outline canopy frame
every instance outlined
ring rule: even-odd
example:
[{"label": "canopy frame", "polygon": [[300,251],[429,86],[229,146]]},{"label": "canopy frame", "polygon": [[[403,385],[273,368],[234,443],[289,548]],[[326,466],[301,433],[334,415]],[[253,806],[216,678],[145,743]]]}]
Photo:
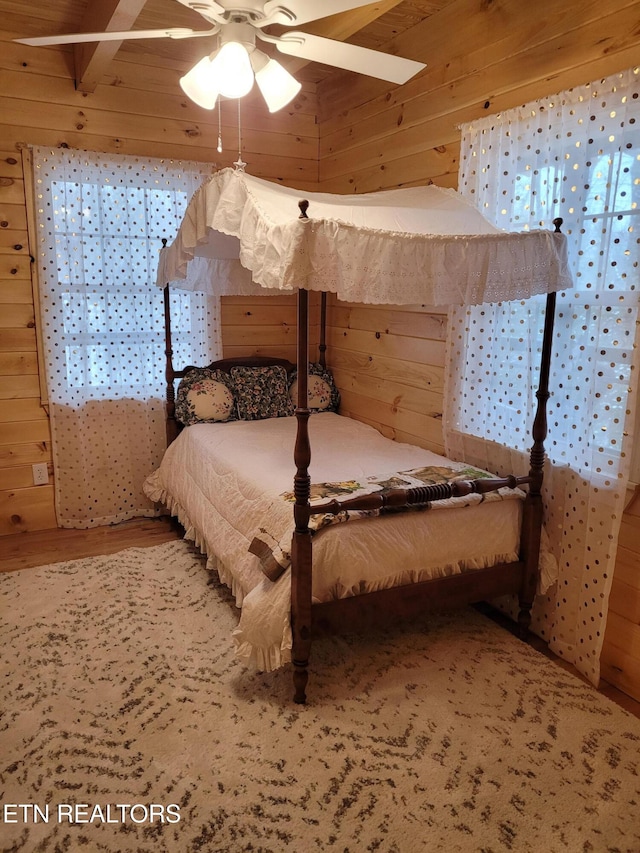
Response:
[{"label": "canopy frame", "polygon": [[[528,476],[464,481],[414,488],[392,490],[382,497],[375,494],[340,502],[335,501],[312,507],[310,501],[310,478],[311,446],[309,434],[308,382],[307,367],[309,360],[309,291],[304,288],[297,288],[297,350],[296,359],[298,386],[295,413],[297,424],[294,452],[294,528],[291,558],[291,611],[294,702],[301,704],[305,702],[312,637],[319,630],[333,630],[348,625],[353,630],[379,622],[380,618],[411,618],[436,607],[460,605],[507,594],[517,594],[519,602],[518,633],[524,640],[528,635],[538,576],[543,510],[541,493],[547,431],[547,411],[556,293],[547,293],[536,410],[533,424]],[[501,563],[490,568],[312,605],[312,534],[309,524],[312,514],[353,510],[377,509],[381,506],[405,507],[477,492],[481,493],[521,485],[528,486],[524,503],[519,560],[512,563]],[[167,415],[167,443],[176,437],[179,427],[175,419],[175,381],[193,368],[174,369],[172,358],[170,298],[168,282],[164,291],[166,345]],[[255,357],[215,361],[215,367],[228,367],[233,364],[288,364],[287,360]],[[326,293],[322,293],[319,360],[326,365]],[[307,219],[308,201],[299,202],[301,220]],[[556,235],[561,233],[562,218],[553,221]]]}]

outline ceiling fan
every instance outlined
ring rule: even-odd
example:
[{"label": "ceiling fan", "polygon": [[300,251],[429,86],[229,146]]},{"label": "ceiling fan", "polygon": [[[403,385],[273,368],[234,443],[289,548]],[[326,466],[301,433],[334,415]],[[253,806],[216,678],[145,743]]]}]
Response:
[{"label": "ceiling fan", "polygon": [[209,29],[200,31],[187,28],[172,28],[118,32],[84,33],[16,39],[19,43],[36,46],[115,40],[166,38],[181,39],[199,37],[218,36],[218,49],[204,57],[179,81],[185,93],[201,106],[212,110],[220,94],[226,97],[241,97],[249,91],[255,79],[272,113],[286,105],[300,89],[300,84],[275,60],[256,48],[256,39],[274,45],[281,53],[370,76],[398,84],[405,82],[425,67],[424,63],[299,31],[289,31],[277,36],[265,33],[264,28],[270,25],[295,26],[370,4],[371,0],[279,0],[177,0],[183,5],[198,13],[213,26]]}]

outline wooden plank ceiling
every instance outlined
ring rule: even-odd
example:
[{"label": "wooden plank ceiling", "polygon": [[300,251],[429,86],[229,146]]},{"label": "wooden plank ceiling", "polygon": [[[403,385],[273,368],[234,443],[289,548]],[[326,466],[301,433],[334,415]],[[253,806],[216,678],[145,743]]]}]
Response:
[{"label": "wooden plank ceiling", "polygon": [[[24,3],[19,0],[2,0],[2,8],[12,32],[25,37],[67,33],[183,27],[201,30],[209,27],[202,17],[175,0],[50,0],[46,3]],[[300,28],[308,32],[382,51],[396,37],[456,0],[380,0],[363,7],[308,23]],[[202,55],[202,40],[149,39],[83,44],[74,47],[76,88],[90,93],[107,73],[113,57],[134,62],[143,59],[146,64],[169,62],[176,68],[187,68]],[[301,79],[318,82],[332,74],[331,66],[278,55],[279,60]],[[271,27],[267,31],[277,33],[279,29]],[[270,52],[268,47],[261,45],[261,49]]]}]

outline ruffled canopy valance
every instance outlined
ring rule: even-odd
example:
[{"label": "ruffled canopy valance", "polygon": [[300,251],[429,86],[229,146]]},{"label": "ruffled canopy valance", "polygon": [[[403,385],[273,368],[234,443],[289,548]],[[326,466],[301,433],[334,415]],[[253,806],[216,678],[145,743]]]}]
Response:
[{"label": "ruffled canopy valance", "polygon": [[[162,288],[169,282],[182,289],[228,294],[242,294],[289,291],[304,289],[332,292],[345,301],[381,304],[426,304],[437,306],[516,300],[572,287],[565,236],[547,231],[502,233],[455,191],[432,186],[417,187],[356,195],[309,193],[272,183],[226,168],[210,177],[192,197],[174,243],[162,250],[156,283]],[[309,200],[308,219],[299,218],[298,201]]]}]

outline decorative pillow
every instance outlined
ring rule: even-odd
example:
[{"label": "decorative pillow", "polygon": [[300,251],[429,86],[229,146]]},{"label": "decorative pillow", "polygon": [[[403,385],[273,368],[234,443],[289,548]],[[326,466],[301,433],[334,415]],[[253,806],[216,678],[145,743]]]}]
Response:
[{"label": "decorative pillow", "polygon": [[[319,363],[310,363],[308,369],[308,408],[315,413],[326,411],[337,412],[340,404],[340,395],[331,373]],[[289,393],[294,406],[297,405],[297,376],[294,372],[290,386]]]},{"label": "decorative pillow", "polygon": [[263,367],[232,367],[231,372],[237,403],[238,416],[242,420],[254,420],[293,415],[294,408],[288,393],[288,379],[285,367],[278,365]]},{"label": "decorative pillow", "polygon": [[197,423],[223,422],[237,419],[235,398],[233,393],[231,379],[228,374],[221,370],[206,368],[197,368],[186,374],[179,384],[176,399],[175,415],[177,420],[186,426]]}]

